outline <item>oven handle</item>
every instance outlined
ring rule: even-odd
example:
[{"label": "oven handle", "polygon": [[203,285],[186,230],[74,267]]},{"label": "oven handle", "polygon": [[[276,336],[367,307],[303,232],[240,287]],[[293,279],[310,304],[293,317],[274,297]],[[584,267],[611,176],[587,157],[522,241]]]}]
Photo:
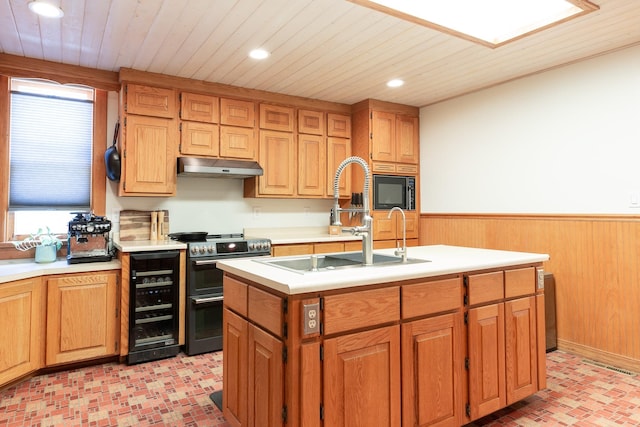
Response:
[{"label": "oven handle", "polygon": [[215,297],[197,298],[192,298],[192,302],[196,305],[205,304],[215,302],[223,301],[224,296],[213,296]]},{"label": "oven handle", "polygon": [[217,262],[217,260],[194,260],[193,262],[195,266],[206,265],[215,265]]}]

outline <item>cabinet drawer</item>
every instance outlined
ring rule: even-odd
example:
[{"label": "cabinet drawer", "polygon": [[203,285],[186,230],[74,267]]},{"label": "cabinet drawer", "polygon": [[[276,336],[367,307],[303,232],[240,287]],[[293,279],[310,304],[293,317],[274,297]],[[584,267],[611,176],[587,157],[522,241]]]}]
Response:
[{"label": "cabinet drawer", "polygon": [[278,337],[282,337],[283,333],[283,319],[282,298],[250,286],[248,294],[248,317],[253,321]]},{"label": "cabinet drawer", "polygon": [[306,243],[304,244],[280,245],[276,245],[272,246],[272,256],[288,256],[299,255],[314,254],[314,247],[312,243]]},{"label": "cabinet drawer", "polygon": [[418,166],[416,165],[404,164],[397,164],[396,167],[396,172],[400,174],[416,175],[418,172]]},{"label": "cabinet drawer", "polygon": [[391,322],[398,321],[400,317],[400,296],[399,287],[385,288],[328,296],[324,297],[324,331],[327,335],[360,328]]},{"label": "cabinet drawer", "polygon": [[468,276],[468,287],[469,305],[474,305],[504,298],[504,275],[503,271],[497,271],[488,273],[472,275]]},{"label": "cabinet drawer", "polygon": [[402,287],[402,318],[404,319],[458,309],[462,307],[462,283],[460,277],[454,278],[407,285]]},{"label": "cabinet drawer", "polygon": [[314,243],[314,253],[319,254],[323,253],[342,252],[344,251],[344,244],[341,242],[326,242],[322,243]]},{"label": "cabinet drawer", "polygon": [[285,107],[265,104],[260,104],[260,128],[279,131],[291,132],[293,131],[294,109],[289,107]]},{"label": "cabinet drawer", "polygon": [[536,286],[536,271],[535,267],[524,268],[505,271],[505,298],[509,298],[514,297],[534,294],[536,291],[535,284]]},{"label": "cabinet drawer", "polygon": [[247,293],[248,293],[246,284],[228,276],[224,276],[223,283],[223,287],[224,305],[234,311],[246,317],[248,313]]},{"label": "cabinet drawer", "polygon": [[372,167],[372,172],[378,172],[395,173],[396,171],[396,165],[392,163],[387,163],[373,162]]}]

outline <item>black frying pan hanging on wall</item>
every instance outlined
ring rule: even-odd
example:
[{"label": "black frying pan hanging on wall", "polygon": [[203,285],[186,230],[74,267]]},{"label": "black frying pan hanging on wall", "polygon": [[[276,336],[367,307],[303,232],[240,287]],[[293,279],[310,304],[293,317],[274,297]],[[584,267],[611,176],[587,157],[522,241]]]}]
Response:
[{"label": "black frying pan hanging on wall", "polygon": [[106,173],[109,180],[114,181],[119,181],[121,172],[121,163],[120,156],[118,152],[116,144],[118,139],[119,129],[119,121],[117,121],[115,127],[113,140],[113,144],[106,150],[105,155],[105,159]]}]

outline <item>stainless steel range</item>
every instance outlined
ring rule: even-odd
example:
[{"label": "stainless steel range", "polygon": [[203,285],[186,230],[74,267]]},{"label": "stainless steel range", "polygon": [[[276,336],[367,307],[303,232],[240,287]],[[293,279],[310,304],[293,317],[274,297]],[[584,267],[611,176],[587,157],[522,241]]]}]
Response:
[{"label": "stainless steel range", "polygon": [[[223,259],[271,255],[271,241],[267,239],[245,239],[242,234],[218,234],[216,235],[207,235],[205,239],[197,239],[200,241],[187,241],[187,279],[186,342],[185,351],[187,355],[192,355],[221,350],[222,346],[223,280],[223,271],[217,268],[216,262]],[[178,233],[177,240],[188,240],[198,233]]]}]

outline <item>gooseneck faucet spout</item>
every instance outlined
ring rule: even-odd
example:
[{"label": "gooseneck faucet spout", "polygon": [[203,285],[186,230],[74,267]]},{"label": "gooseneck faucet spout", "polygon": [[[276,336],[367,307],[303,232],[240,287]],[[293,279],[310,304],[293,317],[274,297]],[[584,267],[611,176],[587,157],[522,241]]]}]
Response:
[{"label": "gooseneck faucet spout", "polygon": [[338,167],[335,174],[334,183],[334,190],[333,225],[341,226],[340,217],[340,213],[343,209],[339,206],[339,183],[340,177],[344,169],[351,163],[356,163],[360,165],[364,171],[365,176],[363,192],[363,201],[362,208],[355,210],[351,209],[350,211],[357,211],[362,213],[362,225],[350,228],[350,231],[355,235],[362,236],[362,241],[364,265],[373,265],[373,220],[370,215],[369,206],[369,189],[371,174],[368,166],[365,160],[355,155],[344,160]]},{"label": "gooseneck faucet spout", "polygon": [[402,255],[402,262],[405,263],[407,262],[407,257],[406,234],[406,217],[404,212],[401,208],[396,206],[391,209],[388,214],[388,219],[390,219],[394,211],[398,211],[402,214],[403,224],[403,245],[401,249],[398,244],[395,252],[395,256]]}]

